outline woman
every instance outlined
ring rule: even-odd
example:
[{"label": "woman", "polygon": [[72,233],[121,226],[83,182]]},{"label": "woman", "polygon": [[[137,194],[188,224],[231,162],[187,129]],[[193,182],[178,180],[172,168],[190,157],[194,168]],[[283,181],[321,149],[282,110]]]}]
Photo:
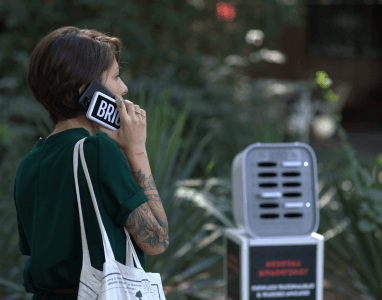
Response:
[{"label": "woman", "polygon": [[[66,299],[77,299],[79,282],[83,259],[78,207],[73,174],[73,152],[75,143],[85,137],[84,152],[102,220],[110,241],[116,260],[125,265],[126,243],[126,236],[123,228],[128,218],[139,207],[147,202],[154,215],[154,210],[148,199],[147,194],[132,173],[138,165],[152,178],[145,149],[146,133],[146,112],[136,105],[122,101],[122,96],[129,90],[119,77],[119,62],[121,43],[117,37],[111,37],[94,30],[81,30],[75,27],[64,27],[50,33],[40,41],[31,56],[28,77],[28,84],[36,100],[48,110],[50,118],[56,125],[55,129],[46,139],[40,138],[32,150],[22,160],[18,168],[15,180],[14,192],[19,232],[19,242],[21,253],[30,256],[23,272],[23,284],[28,293],[34,293],[33,300]],[[82,91],[93,79],[97,79],[116,96],[122,127],[114,132],[86,118],[86,111],[79,105],[78,100]],[[78,177],[83,217],[92,266],[102,272],[105,259],[100,229],[81,164],[79,162]],[[140,247],[131,239],[143,269],[145,269],[144,253]],[[167,226],[167,221],[161,201],[155,201],[162,208],[160,225]],[[140,160],[134,161],[134,169],[131,160],[130,151],[140,152]],[[95,136],[94,131],[95,126],[100,133]],[[130,171],[127,164],[126,157],[132,167]],[[164,287],[165,293],[169,292],[170,287]]]}]

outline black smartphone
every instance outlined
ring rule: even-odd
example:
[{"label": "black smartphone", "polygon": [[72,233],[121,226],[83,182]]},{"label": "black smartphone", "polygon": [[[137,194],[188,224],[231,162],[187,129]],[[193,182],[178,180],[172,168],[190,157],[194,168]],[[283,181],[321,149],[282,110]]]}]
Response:
[{"label": "black smartphone", "polygon": [[95,79],[87,86],[85,90],[80,96],[79,100],[79,104],[85,109],[87,109],[86,117],[91,120],[100,124],[112,130],[116,130],[120,128],[120,119],[116,103],[115,97],[102,83]]}]

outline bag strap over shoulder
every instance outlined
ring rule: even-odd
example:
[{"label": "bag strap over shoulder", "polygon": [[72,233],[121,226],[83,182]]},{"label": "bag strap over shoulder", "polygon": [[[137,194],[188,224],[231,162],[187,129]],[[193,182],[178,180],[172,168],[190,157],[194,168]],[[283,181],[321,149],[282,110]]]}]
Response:
[{"label": "bag strap over shoulder", "polygon": [[[115,257],[111,247],[111,245],[102,221],[97,202],[85,159],[83,147],[86,137],[77,142],[74,148],[73,161],[73,166],[74,176],[80,220],[81,233],[83,253],[83,265],[85,264],[91,266],[90,259],[89,251],[84,226],[79,189],[78,180],[78,152],[80,152],[81,162],[91,196],[93,204],[101,231],[105,256],[105,261],[115,260]],[[133,262],[133,258],[137,267],[138,268],[143,270],[129,235],[125,228],[124,228],[126,236],[126,265],[129,266],[134,267]]]}]

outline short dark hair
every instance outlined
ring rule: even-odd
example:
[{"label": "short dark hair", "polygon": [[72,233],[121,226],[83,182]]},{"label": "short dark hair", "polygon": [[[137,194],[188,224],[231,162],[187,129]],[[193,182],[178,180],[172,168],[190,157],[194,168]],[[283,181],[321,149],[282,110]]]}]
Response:
[{"label": "short dark hair", "polygon": [[43,38],[36,47],[33,52],[30,59],[28,75],[28,84],[36,100],[40,103],[48,110],[50,119],[56,124],[60,121],[62,121],[84,115],[87,113],[78,103],[79,95],[79,90],[82,85],[86,85],[96,79],[102,82],[102,73],[110,68],[115,57],[117,62],[119,62],[121,47],[121,40],[115,37],[110,37],[95,30],[81,30],[75,27],[64,27],[53,31]]}]

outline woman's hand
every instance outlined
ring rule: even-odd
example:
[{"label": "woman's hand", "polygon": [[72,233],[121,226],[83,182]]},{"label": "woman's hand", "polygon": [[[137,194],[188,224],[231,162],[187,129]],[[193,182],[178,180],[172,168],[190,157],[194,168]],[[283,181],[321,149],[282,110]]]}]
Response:
[{"label": "woman's hand", "polygon": [[[94,121],[92,122],[99,132],[107,134],[109,138],[110,138],[117,142],[122,150],[126,153],[127,152],[134,152],[146,149],[145,142],[146,144],[147,128],[147,119],[145,110],[141,110],[139,106],[130,101],[119,98],[116,102],[117,102],[117,108],[120,118],[120,128],[114,131],[103,126]],[[135,111],[140,112],[145,116],[136,113]]]}]

